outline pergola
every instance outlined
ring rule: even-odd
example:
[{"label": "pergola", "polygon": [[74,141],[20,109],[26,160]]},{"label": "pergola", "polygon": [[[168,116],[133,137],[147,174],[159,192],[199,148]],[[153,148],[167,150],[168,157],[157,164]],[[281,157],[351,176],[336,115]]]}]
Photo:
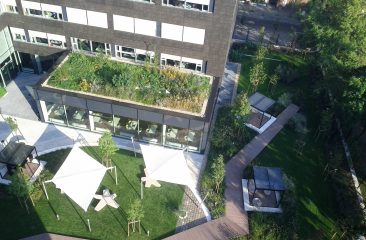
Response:
[{"label": "pergola", "polygon": [[[0,163],[4,163],[7,167],[9,172],[11,173],[13,169],[20,166],[22,167],[29,160],[33,160],[33,154],[31,153],[35,152],[37,159],[38,155],[38,154],[35,146],[26,145],[25,143],[19,143],[11,141],[4,148],[0,153]],[[4,177],[0,172],[0,177]]]},{"label": "pergola", "polygon": [[250,99],[248,99],[251,106],[261,112],[262,112],[262,115],[259,128],[262,126],[262,122],[263,120],[264,114],[275,102],[273,99],[269,98],[258,92],[257,92],[248,98]]},{"label": "pergola", "polygon": [[[269,167],[253,166],[254,184],[255,187],[253,195],[254,197],[256,190],[264,190],[278,192],[282,192],[286,190],[286,187],[284,182],[283,181],[283,174],[281,169],[279,168],[273,167]],[[278,208],[282,198],[278,199],[277,198],[276,194],[275,193],[277,206]]]}]

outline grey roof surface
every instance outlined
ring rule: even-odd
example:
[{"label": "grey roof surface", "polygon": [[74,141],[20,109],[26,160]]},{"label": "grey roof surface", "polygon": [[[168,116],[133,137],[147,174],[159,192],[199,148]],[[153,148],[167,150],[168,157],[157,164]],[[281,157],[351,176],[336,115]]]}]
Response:
[{"label": "grey roof surface", "polygon": [[30,154],[35,148],[34,146],[30,146],[23,143],[18,143],[10,141],[0,153],[0,162],[15,166],[22,165],[27,158]]},{"label": "grey roof surface", "polygon": [[255,93],[249,97],[249,102],[251,106],[259,110],[264,112],[274,104],[275,102],[274,100],[269,98],[258,92]]},{"label": "grey roof surface", "polygon": [[283,181],[283,174],[281,169],[279,168],[269,167],[265,167],[253,166],[254,179],[255,183],[256,189],[260,189],[278,191],[283,191],[286,189],[285,185]]}]

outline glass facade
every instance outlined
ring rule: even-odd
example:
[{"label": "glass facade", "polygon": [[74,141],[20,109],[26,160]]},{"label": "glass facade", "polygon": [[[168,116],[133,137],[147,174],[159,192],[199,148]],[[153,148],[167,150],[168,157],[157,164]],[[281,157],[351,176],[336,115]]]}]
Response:
[{"label": "glass facade", "polygon": [[54,123],[66,125],[67,123],[64,105],[54,103],[50,103],[46,102],[46,106],[48,117],[48,121]]},{"label": "glass facade", "polygon": [[146,142],[153,143],[161,143],[162,141],[162,125],[157,123],[139,120],[139,137],[138,135],[139,140]]},{"label": "glass facade", "polygon": [[138,132],[138,121],[139,120],[130,118],[119,116],[114,116],[115,130],[115,134],[125,138],[129,138],[130,139],[132,137],[137,138]]},{"label": "glass facade", "polygon": [[68,125],[73,127],[85,129],[89,129],[90,124],[89,123],[89,119],[88,115],[87,110],[79,108],[69,106],[65,106],[68,123]]},{"label": "glass facade", "polygon": [[181,128],[169,125],[126,117],[110,114],[92,111],[85,109],[59,104],[41,101],[41,106],[44,102],[47,110],[47,117],[45,117],[46,121],[57,124],[66,125],[70,127],[79,128],[99,132],[109,131],[115,135],[130,140],[132,136],[136,140],[152,144],[156,144],[174,148],[182,149],[187,148],[191,151],[200,152],[202,149],[203,130],[195,130],[187,128]]},{"label": "glass facade", "polygon": [[107,131],[114,132],[113,123],[113,116],[110,114],[96,112],[90,111],[89,114],[93,120],[93,125],[95,126],[91,129],[93,130],[98,131]]},{"label": "glass facade", "polygon": [[166,126],[165,145],[168,146],[176,148],[185,148],[187,144],[188,129],[175,127],[170,126]]}]

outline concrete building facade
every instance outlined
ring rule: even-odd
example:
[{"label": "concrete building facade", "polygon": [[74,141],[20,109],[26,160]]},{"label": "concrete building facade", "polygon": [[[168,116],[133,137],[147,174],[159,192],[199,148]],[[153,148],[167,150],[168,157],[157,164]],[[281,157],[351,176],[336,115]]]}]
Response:
[{"label": "concrete building facade", "polygon": [[[147,58],[155,58],[163,66],[174,66],[180,68],[184,71],[191,71],[212,76],[215,82],[205,114],[200,117],[179,114],[169,111],[160,114],[201,122],[199,127],[202,131],[200,143],[195,151],[204,151],[207,140],[208,130],[220,80],[222,78],[236,18],[237,0],[75,0],[71,1],[63,0],[36,0],[32,1],[18,0],[0,0],[0,29],[11,35],[11,44],[15,52],[13,61],[21,70],[30,71],[40,74],[50,69],[60,55],[66,51],[78,51],[90,54],[102,52],[118,60],[139,63],[145,62]],[[40,114],[43,121],[49,121],[45,101],[66,105],[62,100],[67,93],[59,93],[40,88],[36,90],[39,101]],[[178,123],[181,120],[177,119],[173,123],[161,121],[163,127],[167,124],[184,126]],[[107,102],[100,99],[89,99],[94,101]],[[125,107],[132,107],[121,103],[116,104]],[[74,97],[88,99],[84,96],[69,96]],[[92,111],[86,104],[85,109]],[[80,101],[76,100],[79,107]],[[147,111],[136,106],[131,106]]]}]

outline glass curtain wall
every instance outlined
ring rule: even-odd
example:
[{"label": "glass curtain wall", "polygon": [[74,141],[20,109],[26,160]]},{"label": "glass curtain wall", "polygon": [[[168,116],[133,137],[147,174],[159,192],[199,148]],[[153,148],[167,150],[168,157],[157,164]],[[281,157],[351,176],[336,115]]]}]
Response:
[{"label": "glass curtain wall", "polygon": [[137,138],[138,132],[138,124],[139,124],[137,119],[134,119],[115,115],[114,117],[115,129],[115,134],[122,137],[131,139],[130,138],[132,137]]},{"label": "glass curtain wall", "polygon": [[86,109],[83,109],[69,106],[65,106],[66,112],[67,117],[69,126],[85,129],[89,129],[90,128],[89,121],[88,113]]},{"label": "glass curtain wall", "polygon": [[188,135],[185,136],[185,140],[189,149],[190,150],[195,151],[199,151],[200,149],[201,140],[202,136],[202,131],[191,130],[191,129],[188,131]]},{"label": "glass curtain wall", "polygon": [[157,123],[139,120],[139,140],[151,143],[161,143],[162,141],[162,125]]},{"label": "glass curtain wall", "polygon": [[45,102],[48,116],[48,121],[54,123],[66,125],[67,123],[64,105],[53,103]]},{"label": "glass curtain wall", "polygon": [[175,127],[166,125],[165,141],[165,145],[168,146],[176,148],[183,148],[185,147],[187,143],[188,129]]},{"label": "glass curtain wall", "polygon": [[114,129],[113,128],[113,116],[110,114],[103,113],[97,112],[89,111],[89,114],[92,116],[94,128],[91,130],[96,131],[101,131],[101,132],[105,131],[109,131],[113,133]]}]

